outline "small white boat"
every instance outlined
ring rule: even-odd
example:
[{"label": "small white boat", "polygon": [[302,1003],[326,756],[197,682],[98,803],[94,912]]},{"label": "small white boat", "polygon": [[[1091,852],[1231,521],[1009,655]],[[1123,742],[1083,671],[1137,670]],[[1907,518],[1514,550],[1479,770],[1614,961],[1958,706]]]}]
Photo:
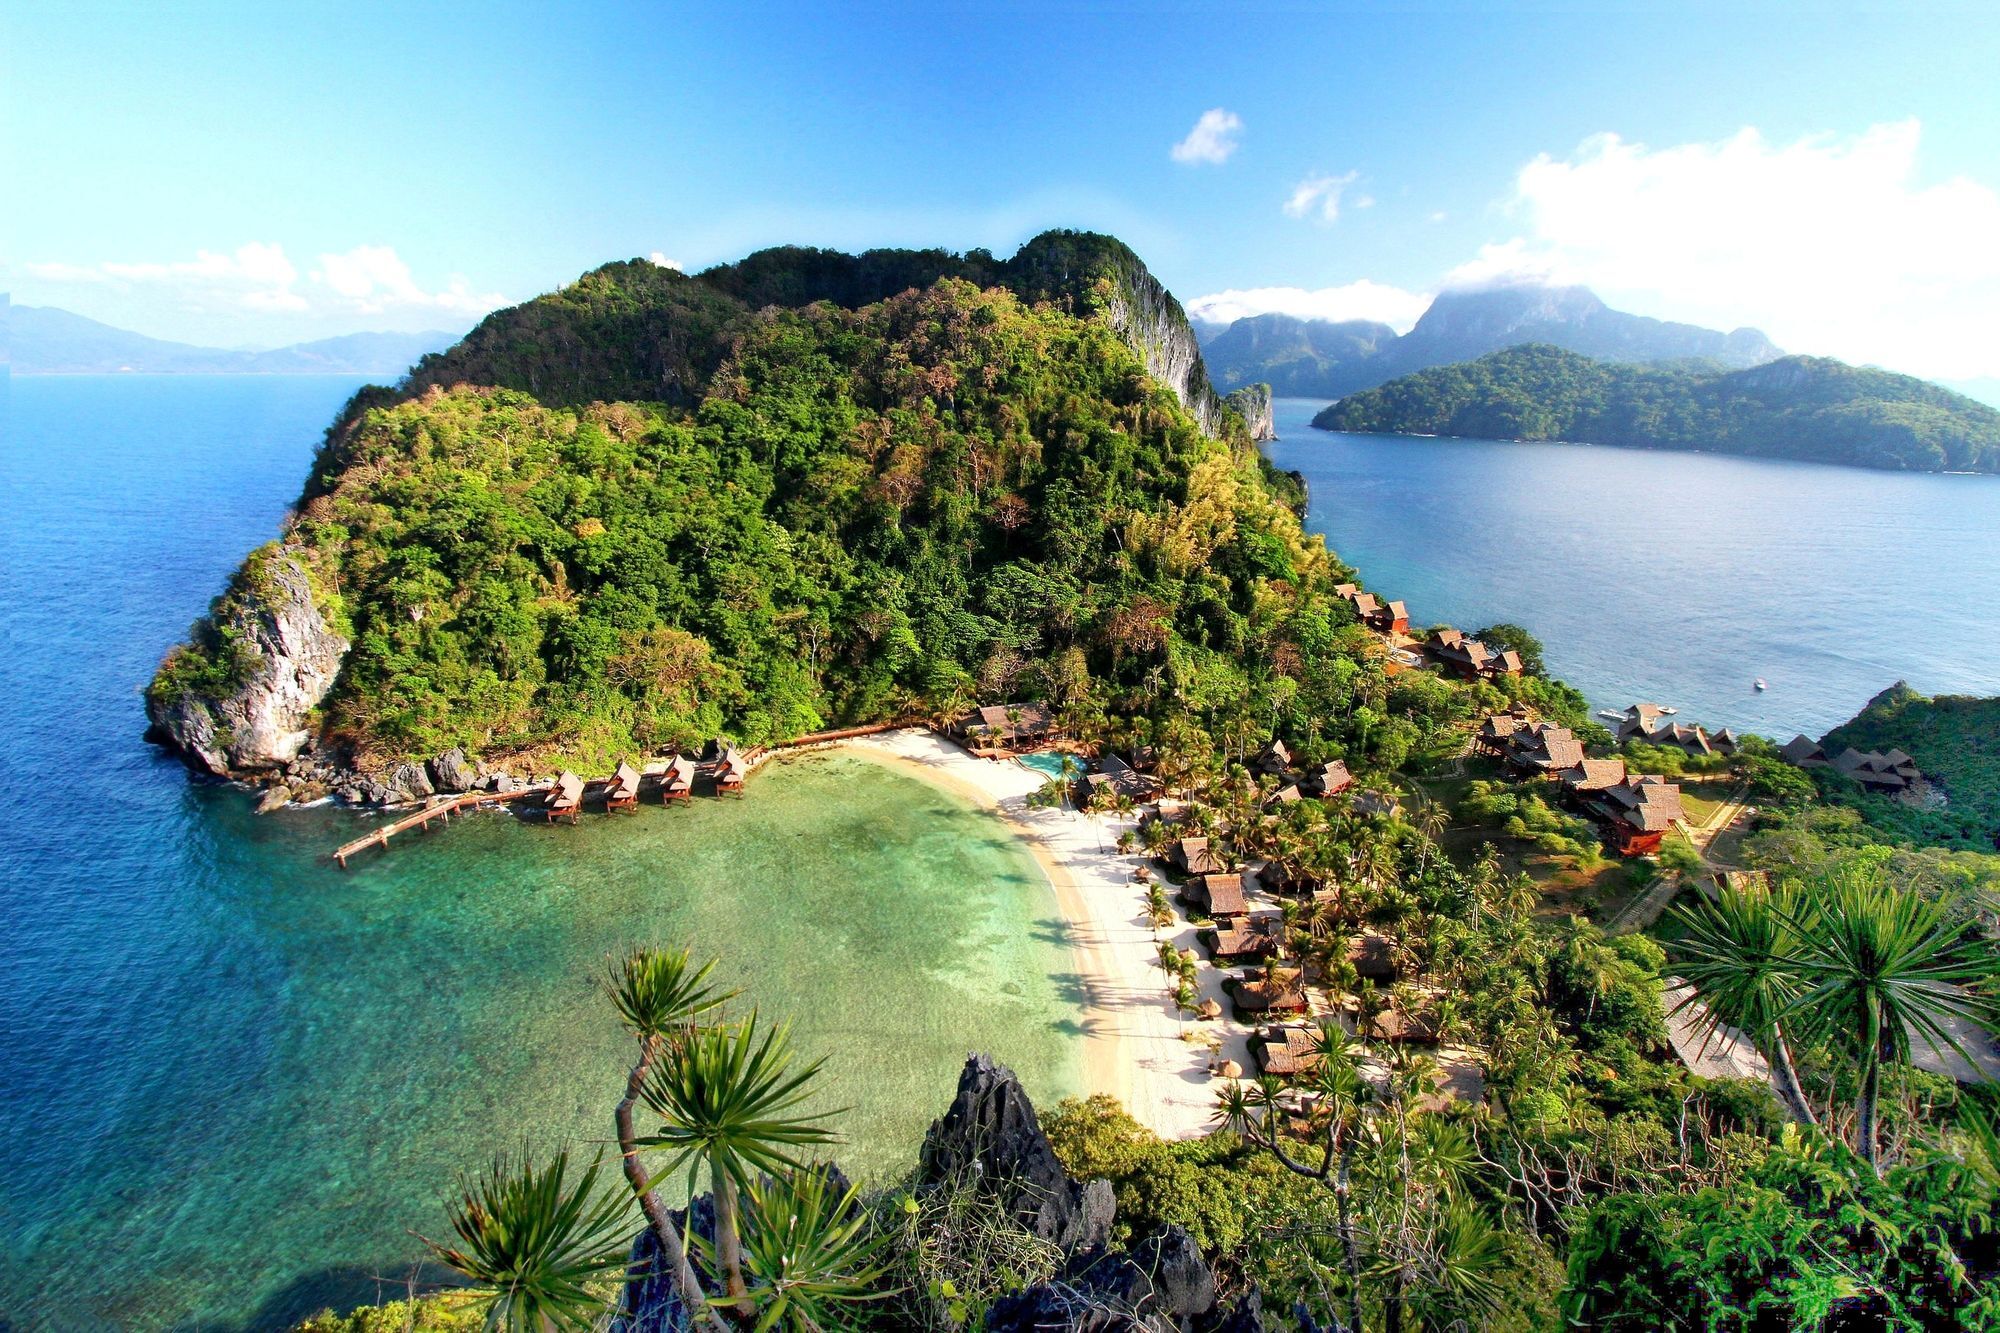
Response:
[{"label": "small white boat", "polygon": [[1753,687],[1755,691],[1762,692],[1767,689],[1767,683],[1764,678],[1760,677],[1753,680]]}]

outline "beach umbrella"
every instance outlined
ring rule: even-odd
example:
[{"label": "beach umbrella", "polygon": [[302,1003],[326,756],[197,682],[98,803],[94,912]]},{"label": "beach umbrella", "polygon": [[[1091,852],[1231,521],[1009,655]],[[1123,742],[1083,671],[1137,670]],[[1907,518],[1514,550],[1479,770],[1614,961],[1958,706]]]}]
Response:
[{"label": "beach umbrella", "polygon": [[1203,1002],[1199,1010],[1200,1016],[1206,1020],[1215,1020],[1220,1018],[1222,1014],[1222,1007],[1217,999],[1211,997]]}]

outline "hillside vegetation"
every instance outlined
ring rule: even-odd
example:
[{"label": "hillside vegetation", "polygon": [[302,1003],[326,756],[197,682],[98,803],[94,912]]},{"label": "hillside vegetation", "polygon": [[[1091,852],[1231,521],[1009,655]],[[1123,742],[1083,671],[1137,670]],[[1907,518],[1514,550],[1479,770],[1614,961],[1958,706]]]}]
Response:
[{"label": "hillside vegetation", "polygon": [[1830,756],[1850,747],[1866,752],[1899,748],[1915,759],[1920,770],[1946,790],[1948,804],[1944,810],[1915,809],[1879,796],[1865,794],[1852,784],[1826,779],[1844,788],[1843,799],[1864,807],[1870,821],[1917,840],[1986,850],[2000,847],[2000,698],[1920,695],[1901,681],[1874,697],[1857,717],[1828,733],[1821,743]]},{"label": "hillside vegetation", "polygon": [[1587,443],[1707,451],[1917,471],[2000,471],[2000,411],[1916,378],[1821,358],[1789,357],[1746,370],[1726,372],[1706,364],[1630,365],[1600,361],[1543,344],[1508,349],[1470,362],[1424,370],[1342,399],[1315,416],[1313,425],[1330,430]]}]

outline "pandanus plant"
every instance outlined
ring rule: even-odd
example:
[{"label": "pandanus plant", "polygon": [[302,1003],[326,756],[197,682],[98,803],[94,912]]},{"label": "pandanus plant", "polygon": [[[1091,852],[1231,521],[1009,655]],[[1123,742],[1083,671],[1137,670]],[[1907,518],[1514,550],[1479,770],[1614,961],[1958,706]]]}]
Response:
[{"label": "pandanus plant", "polygon": [[492,1292],[485,1325],[509,1333],[540,1333],[595,1329],[603,1314],[603,1300],[591,1287],[625,1269],[630,1205],[619,1193],[597,1189],[602,1160],[595,1161],[578,1179],[571,1179],[568,1152],[559,1152],[540,1168],[524,1155],[518,1163],[498,1158],[484,1175],[465,1179],[450,1212],[456,1243],[423,1242],[444,1263]]},{"label": "pandanus plant", "polygon": [[744,1315],[753,1307],[744,1275],[739,1199],[760,1173],[774,1176],[807,1168],[801,1151],[833,1142],[833,1135],[822,1123],[832,1112],[802,1114],[810,1083],[824,1062],[816,1059],[794,1069],[788,1027],[759,1031],[756,1013],[739,1024],[695,1029],[669,1058],[653,1066],[640,1095],[663,1122],[658,1132],[637,1141],[641,1147],[666,1152],[668,1172],[687,1168],[691,1196],[705,1173],[714,1202],[714,1269],[724,1288],[723,1302]]}]

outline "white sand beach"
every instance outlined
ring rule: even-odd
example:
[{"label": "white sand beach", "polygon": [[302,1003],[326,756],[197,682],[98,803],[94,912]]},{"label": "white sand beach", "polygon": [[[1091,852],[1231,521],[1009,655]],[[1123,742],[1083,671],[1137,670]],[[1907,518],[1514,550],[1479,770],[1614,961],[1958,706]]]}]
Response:
[{"label": "white sand beach", "polygon": [[[1145,857],[1118,853],[1117,836],[1131,820],[1028,807],[1027,796],[1046,782],[1046,775],[1013,760],[981,760],[932,732],[910,729],[840,742],[840,746],[909,769],[1002,815],[1021,835],[1046,872],[1067,923],[1086,993],[1086,1091],[1116,1096],[1137,1119],[1164,1137],[1183,1138],[1208,1133],[1220,1079],[1209,1072],[1211,1063],[1233,1059],[1247,1071],[1253,1068],[1246,1043],[1252,1029],[1231,1019],[1218,968],[1200,969],[1201,995],[1223,1004],[1225,1017],[1211,1023],[1181,1015],[1168,992],[1167,976],[1157,964],[1157,939],[1170,937],[1180,948],[1196,948],[1194,930],[1177,910],[1174,925],[1156,933],[1146,917],[1145,887],[1132,876]],[[1222,1038],[1219,1052],[1182,1038],[1190,1029]]]}]

